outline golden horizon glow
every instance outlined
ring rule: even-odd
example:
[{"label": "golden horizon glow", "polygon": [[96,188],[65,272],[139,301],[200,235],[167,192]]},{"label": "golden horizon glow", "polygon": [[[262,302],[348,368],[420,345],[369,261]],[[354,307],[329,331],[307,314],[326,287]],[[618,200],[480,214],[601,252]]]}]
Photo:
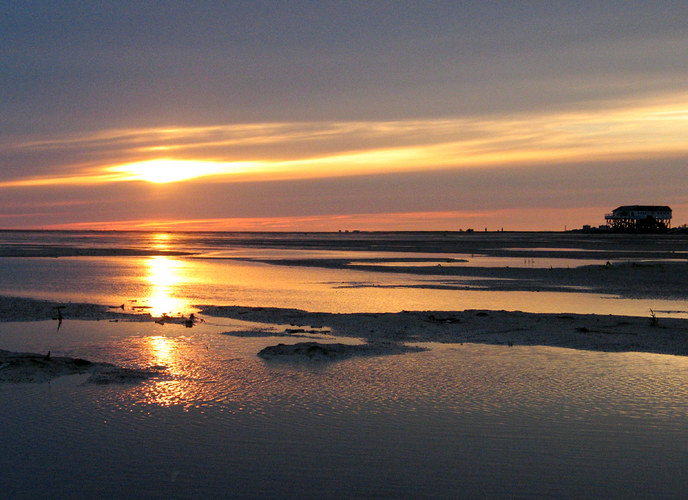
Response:
[{"label": "golden horizon glow", "polygon": [[[183,220],[137,220],[97,223],[80,223],[55,226],[49,229],[101,230],[180,231],[282,231],[287,232],[294,231],[335,232],[339,230],[390,231],[404,231],[417,229],[421,226],[427,230],[443,231],[472,228],[482,230],[486,225],[492,230],[504,228],[508,230],[529,230],[528,224],[537,217],[556,220],[575,216],[587,221],[594,221],[600,218],[600,224],[604,223],[600,215],[610,210],[607,206],[591,206],[583,208],[563,208],[543,210],[539,209],[508,209],[419,212],[369,213],[336,215],[248,218],[203,219]],[[163,276],[168,272],[163,270],[168,263],[160,260],[151,264],[158,268],[158,273]],[[557,230],[564,229],[557,226],[548,229]],[[166,293],[161,293],[162,297],[170,293],[169,288]],[[171,271],[176,272],[173,265]]]}]

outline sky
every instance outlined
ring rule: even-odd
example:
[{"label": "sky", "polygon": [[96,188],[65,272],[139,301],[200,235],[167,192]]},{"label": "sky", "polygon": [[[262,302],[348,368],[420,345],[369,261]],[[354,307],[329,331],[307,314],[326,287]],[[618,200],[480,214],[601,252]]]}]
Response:
[{"label": "sky", "polygon": [[309,231],[364,230],[560,230],[604,224],[604,214],[623,204],[671,205],[674,227],[688,222],[688,2],[682,1],[332,1],[6,1],[0,22],[0,228]]}]

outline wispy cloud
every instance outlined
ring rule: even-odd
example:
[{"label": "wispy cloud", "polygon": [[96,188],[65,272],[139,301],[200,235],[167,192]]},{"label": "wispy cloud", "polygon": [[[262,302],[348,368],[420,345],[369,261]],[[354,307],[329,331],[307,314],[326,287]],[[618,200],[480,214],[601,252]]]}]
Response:
[{"label": "wispy cloud", "polygon": [[29,168],[29,174],[2,179],[0,186],[33,186],[53,184],[88,184],[151,179],[143,169],[153,161],[172,161],[179,170],[188,162],[189,174],[179,178],[207,176],[225,177],[229,180],[265,180],[306,178],[467,167],[501,167],[512,164],[557,162],[647,156],[669,156],[688,151],[688,95],[682,94],[618,108],[595,111],[561,112],[473,118],[356,122],[323,122],[244,124],[221,126],[99,131],[95,133],[10,144],[0,144],[0,151],[29,159],[38,153],[44,158],[55,157],[55,161],[37,172]]},{"label": "wispy cloud", "polygon": [[[355,230],[372,231],[381,230],[402,231],[424,229],[424,230],[471,229],[482,232],[485,228],[494,231],[506,227],[510,230],[531,229],[534,222],[541,224],[545,229],[564,229],[567,220],[571,223],[581,218],[593,221],[601,217],[607,207],[587,207],[583,209],[553,209],[544,211],[539,209],[495,209],[455,211],[428,211],[342,214],[281,217],[254,217],[179,219],[147,219],[69,223],[39,226],[45,229],[102,230],[202,231],[322,231]],[[562,227],[553,225],[553,221],[562,221]]]}]

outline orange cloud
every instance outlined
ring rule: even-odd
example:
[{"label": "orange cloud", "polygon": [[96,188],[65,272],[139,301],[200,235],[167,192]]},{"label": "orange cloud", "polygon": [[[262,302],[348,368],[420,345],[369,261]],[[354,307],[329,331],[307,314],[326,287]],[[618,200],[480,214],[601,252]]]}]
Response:
[{"label": "orange cloud", "polygon": [[[531,230],[535,225],[543,230],[563,230],[568,220],[570,230],[579,220],[598,221],[604,224],[603,215],[610,207],[588,207],[581,209],[511,209],[468,211],[450,211],[340,214],[311,216],[224,218],[179,220],[149,219],[102,222],[89,222],[53,225],[41,228],[48,229],[92,230],[137,230],[170,231],[318,231],[334,232],[342,230],[381,231],[409,231],[418,230],[441,231],[454,231],[471,228],[481,232],[486,228],[491,231],[504,230]],[[557,221],[554,228],[552,221]]]},{"label": "orange cloud", "polygon": [[171,182],[211,176],[234,180],[278,180],[440,169],[500,167],[525,163],[545,165],[552,162],[669,156],[688,151],[688,94],[628,106],[589,111],[468,118],[374,122],[276,123],[186,128],[169,128],[100,132],[80,138],[66,138],[15,145],[13,149],[36,148],[50,151],[92,148],[95,159],[100,148],[107,149],[110,163],[98,165],[96,159],[87,162],[88,167],[70,166],[62,168],[69,173],[10,180],[0,183],[0,187],[60,184],[86,184],[130,181]]}]

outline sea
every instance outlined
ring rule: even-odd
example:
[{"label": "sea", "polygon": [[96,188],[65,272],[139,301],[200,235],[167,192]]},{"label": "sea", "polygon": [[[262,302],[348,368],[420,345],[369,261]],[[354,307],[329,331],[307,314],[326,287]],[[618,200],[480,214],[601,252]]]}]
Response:
[{"label": "sea", "polygon": [[[23,321],[0,322],[0,349],[78,357],[126,366],[165,366],[169,376],[136,384],[92,385],[80,375],[59,378],[47,383],[0,384],[0,490],[5,498],[677,498],[685,496],[688,474],[683,466],[688,455],[688,358],[635,352],[595,352],[551,347],[424,343],[426,351],[328,362],[268,362],[256,355],[265,346],[304,340],[281,337],[232,335],[247,328],[241,321],[201,315],[204,322],[190,328],[174,323],[65,319],[61,322],[28,317]],[[624,314],[647,317],[650,309],[683,318],[686,300],[674,297],[633,297],[578,288],[545,289],[523,277],[518,284],[500,274],[506,267],[530,270],[534,276],[559,269],[686,261],[686,239],[552,233],[226,233],[0,231],[0,295],[70,303],[93,303],[130,313],[187,317],[209,304],[285,308],[339,313],[480,310],[516,310],[538,313]],[[351,342],[357,339],[331,337],[327,341]]]}]

